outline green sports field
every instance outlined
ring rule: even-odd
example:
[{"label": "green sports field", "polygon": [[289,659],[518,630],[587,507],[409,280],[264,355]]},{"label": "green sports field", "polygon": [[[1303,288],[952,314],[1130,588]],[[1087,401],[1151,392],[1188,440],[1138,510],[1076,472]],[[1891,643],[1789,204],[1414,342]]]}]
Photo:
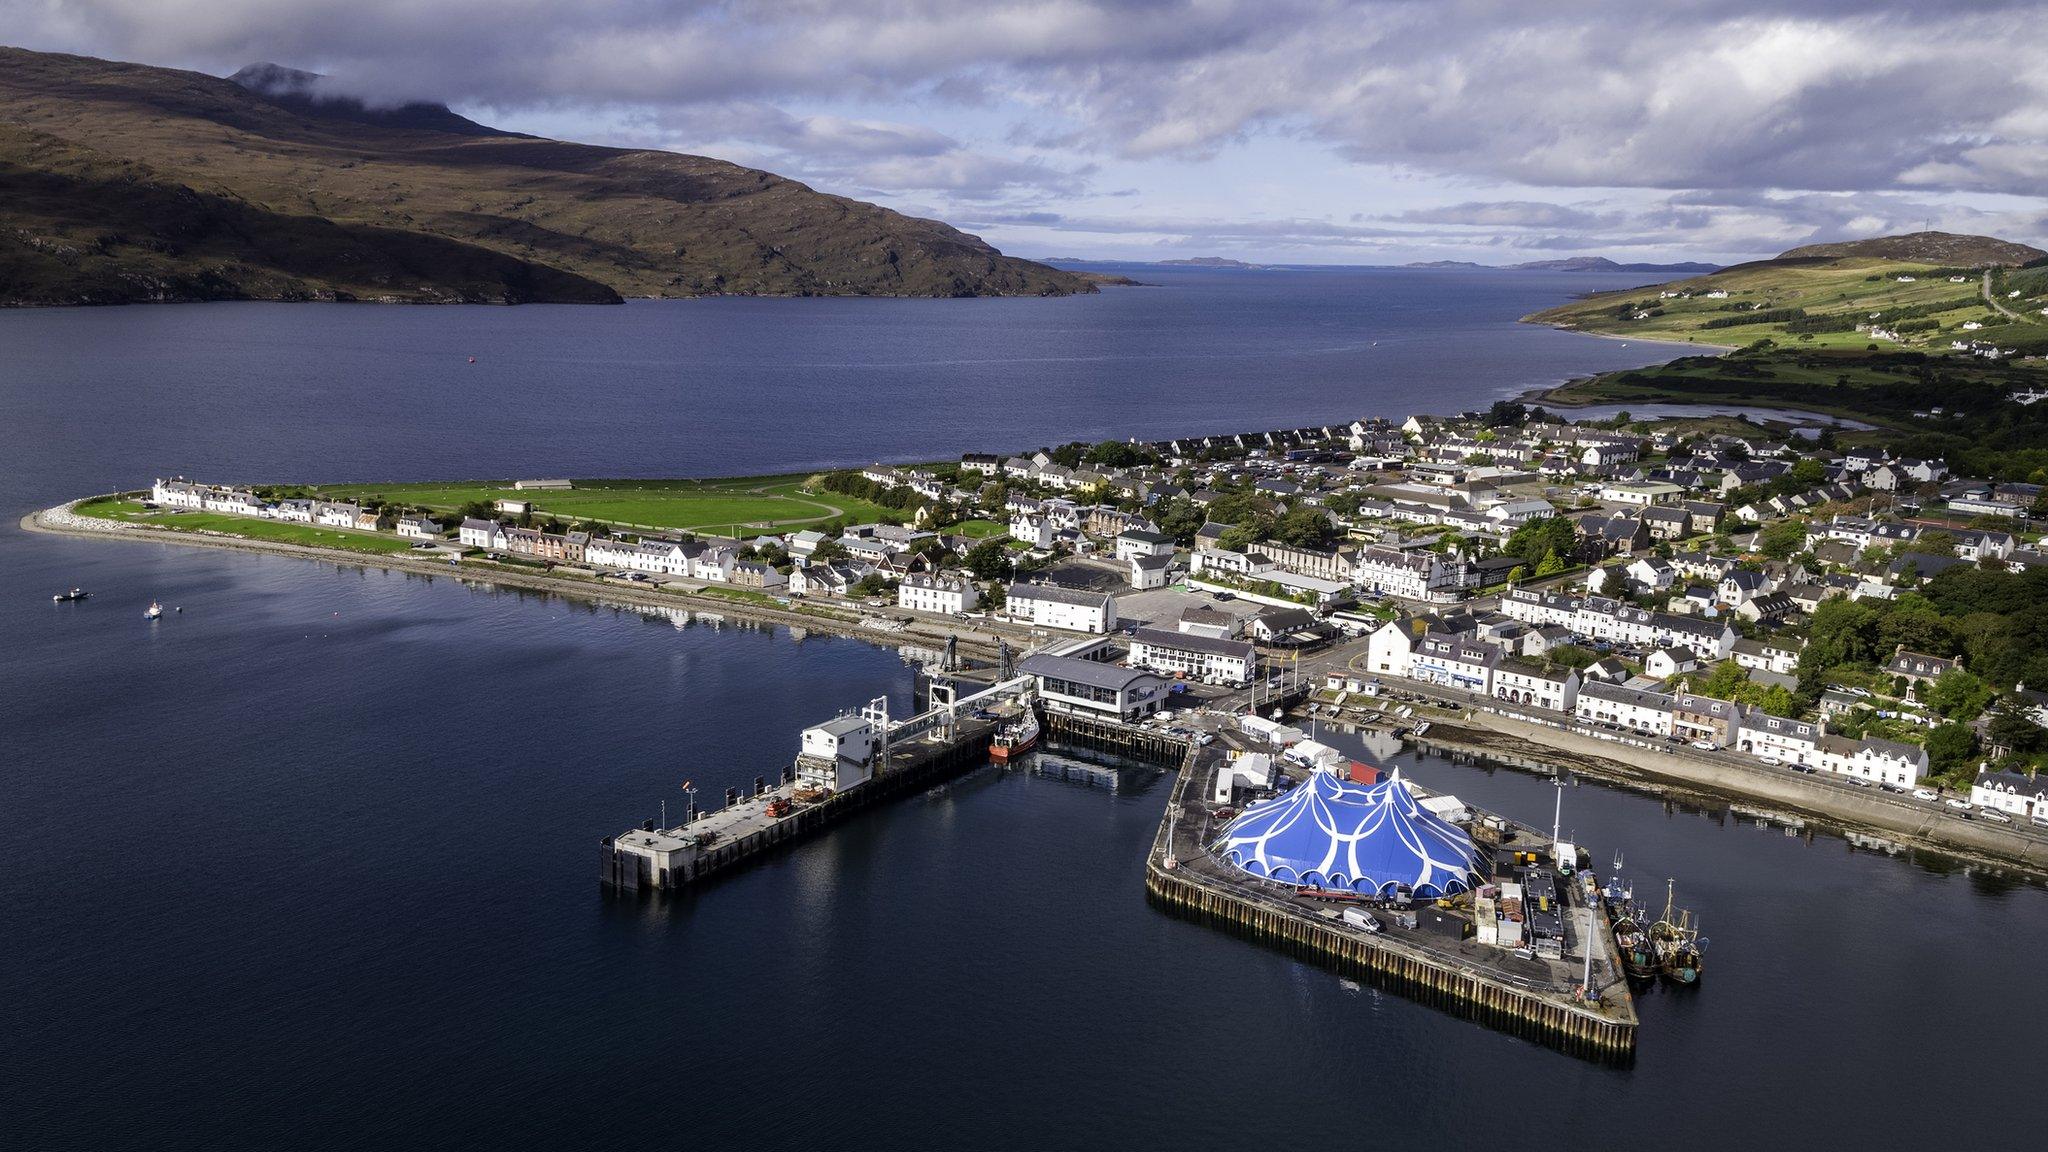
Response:
[{"label": "green sports field", "polygon": [[783,532],[846,516],[863,521],[876,519],[883,510],[867,501],[821,490],[805,493],[806,476],[768,476],[710,480],[576,480],[571,490],[515,490],[511,481],[397,484],[389,483],[320,485],[317,490],[322,498],[350,500],[373,497],[451,512],[473,502],[519,499],[531,501],[537,516],[557,516],[566,521],[596,520],[624,527],[696,531],[704,534],[745,536],[757,532]]}]

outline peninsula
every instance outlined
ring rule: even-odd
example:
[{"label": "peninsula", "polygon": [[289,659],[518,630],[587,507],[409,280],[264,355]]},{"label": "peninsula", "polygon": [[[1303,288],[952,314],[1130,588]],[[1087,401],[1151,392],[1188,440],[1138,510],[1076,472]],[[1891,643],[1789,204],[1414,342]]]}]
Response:
[{"label": "peninsula", "polygon": [[[1068,444],[1015,455],[970,453],[946,463],[716,481],[521,480],[462,483],[241,486],[172,479],[32,515],[28,527],[98,536],[254,547],[862,635],[886,643],[1041,651],[1067,637],[1107,637],[1121,687],[1082,709],[1109,725],[1144,719],[1168,680],[1181,682],[1192,704],[1228,714],[1255,707],[1281,682],[1336,722],[1439,729],[1434,738],[1603,763],[1646,786],[1739,796],[1911,845],[2048,870],[2048,697],[2026,686],[2048,682],[2048,563],[2033,522],[2048,509],[2039,483],[2001,481],[1997,456],[1934,458],[1898,451],[1911,435],[1704,417],[1569,422],[1506,400],[1483,412],[1131,443]],[[1384,697],[1410,698],[1398,720]]]}]

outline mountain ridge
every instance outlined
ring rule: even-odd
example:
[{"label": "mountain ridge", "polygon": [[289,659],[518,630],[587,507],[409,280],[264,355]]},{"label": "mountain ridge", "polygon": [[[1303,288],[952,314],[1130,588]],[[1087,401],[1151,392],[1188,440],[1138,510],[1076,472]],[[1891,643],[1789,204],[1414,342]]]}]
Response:
[{"label": "mountain ridge", "polygon": [[314,74],[267,65],[242,70],[243,82],[173,69],[0,47],[0,304],[25,305],[236,299],[426,302],[615,302],[623,296],[679,297],[730,294],[923,296],[1048,295],[1094,292],[1095,285],[1074,274],[1003,254],[968,233],[713,158],[579,144],[501,132],[426,103],[381,109],[319,91]]},{"label": "mountain ridge", "polygon": [[1773,260],[1833,259],[1861,257],[1952,266],[1980,267],[2018,265],[2048,257],[2048,252],[2026,244],[1989,236],[1923,231],[1898,235],[1802,246],[1779,253]]}]

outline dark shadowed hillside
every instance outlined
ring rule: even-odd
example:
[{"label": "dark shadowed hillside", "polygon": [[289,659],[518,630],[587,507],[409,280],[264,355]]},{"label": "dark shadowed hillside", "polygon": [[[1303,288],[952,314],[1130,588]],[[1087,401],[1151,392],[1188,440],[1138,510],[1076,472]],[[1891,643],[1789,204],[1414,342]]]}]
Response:
[{"label": "dark shadowed hillside", "polygon": [[610,301],[625,297],[723,294],[956,296],[1088,292],[1095,286],[1074,274],[1008,256],[949,225],[818,192],[792,180],[705,157],[581,145],[499,132],[431,104],[380,109],[323,94],[310,74],[261,64],[238,74],[248,85],[191,72],[0,48],[0,303],[30,304],[229,299],[371,299],[405,301]]}]

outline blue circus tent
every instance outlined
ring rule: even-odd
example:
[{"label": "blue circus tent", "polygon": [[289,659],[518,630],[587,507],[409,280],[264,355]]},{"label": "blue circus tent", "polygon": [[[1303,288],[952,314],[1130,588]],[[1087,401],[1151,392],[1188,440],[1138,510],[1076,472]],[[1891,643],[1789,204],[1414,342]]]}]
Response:
[{"label": "blue circus tent", "polygon": [[1418,897],[1433,898],[1464,890],[1473,883],[1477,857],[1468,833],[1421,807],[1398,772],[1373,787],[1353,782],[1321,769],[1290,790],[1248,808],[1224,828],[1214,850],[1222,858],[1251,875],[1289,884],[1386,894],[1397,884],[1408,884]]}]

